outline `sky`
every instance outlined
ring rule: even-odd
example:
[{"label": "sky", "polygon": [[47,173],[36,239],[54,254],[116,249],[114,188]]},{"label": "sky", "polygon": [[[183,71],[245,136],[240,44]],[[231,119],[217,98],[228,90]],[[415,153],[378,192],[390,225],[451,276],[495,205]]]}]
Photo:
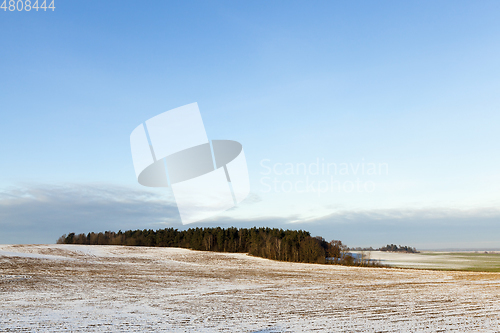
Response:
[{"label": "sky", "polygon": [[[383,1],[379,2],[345,1],[149,1],[58,1],[54,11],[0,11],[0,195],[0,243],[54,243],[61,234],[111,230],[228,226],[242,227],[265,226],[288,229],[305,229],[328,240],[339,239],[349,246],[381,246],[392,243],[427,249],[500,249],[500,94],[500,26],[498,1]],[[182,225],[171,189],[147,188],[137,184],[128,140],[134,127],[161,113],[197,101],[209,139],[234,139],[244,146],[252,191],[243,203],[206,221]]]}]

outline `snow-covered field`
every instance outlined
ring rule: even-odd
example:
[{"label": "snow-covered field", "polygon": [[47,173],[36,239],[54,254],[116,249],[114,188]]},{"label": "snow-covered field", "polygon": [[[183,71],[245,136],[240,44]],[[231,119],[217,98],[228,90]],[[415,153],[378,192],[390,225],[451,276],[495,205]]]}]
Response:
[{"label": "snow-covered field", "polygon": [[[364,256],[372,260],[377,260],[384,265],[403,268],[431,269],[454,270],[489,271],[496,272],[500,272],[500,253],[491,251],[487,252],[472,251],[452,252],[448,252],[424,251],[420,253],[409,253],[373,251],[363,251]],[[362,254],[358,250],[354,253]]]},{"label": "snow-covered field", "polygon": [[199,252],[184,249],[106,246],[50,245],[0,245],[0,332],[71,331],[75,332],[112,331],[135,332],[434,332],[500,332],[500,273],[490,273],[364,268],[279,262],[237,254]]}]

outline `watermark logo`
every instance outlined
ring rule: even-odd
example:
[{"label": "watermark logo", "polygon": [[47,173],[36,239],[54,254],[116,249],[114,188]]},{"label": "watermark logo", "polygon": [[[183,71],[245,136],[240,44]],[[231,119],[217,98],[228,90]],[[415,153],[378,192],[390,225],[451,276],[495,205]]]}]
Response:
[{"label": "watermark logo", "polygon": [[262,193],[315,193],[319,197],[327,193],[371,193],[375,191],[377,182],[373,181],[380,176],[387,176],[389,167],[387,163],[382,163],[366,162],[363,157],[360,162],[352,163],[344,163],[328,162],[323,158],[316,158],[315,162],[305,163],[292,163],[274,162],[270,159],[262,159],[260,165],[262,168],[260,182]]},{"label": "watermark logo", "polygon": [[192,103],[160,114],[148,120],[134,129],[130,137],[131,148],[134,167],[138,181],[141,185],[151,187],[171,187],[176,201],[183,224],[196,222],[218,214],[236,205],[246,198],[250,190],[247,165],[242,145],[236,141],[226,140],[208,140],[197,103]]}]

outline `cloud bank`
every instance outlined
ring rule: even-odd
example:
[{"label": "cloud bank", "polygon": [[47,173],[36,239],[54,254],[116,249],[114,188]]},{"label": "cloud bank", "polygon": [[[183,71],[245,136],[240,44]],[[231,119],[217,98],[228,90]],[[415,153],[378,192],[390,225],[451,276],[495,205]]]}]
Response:
[{"label": "cloud bank", "polygon": [[[350,246],[371,246],[376,247],[391,243],[414,246],[421,249],[461,248],[465,249],[482,248],[487,249],[500,248],[500,241],[497,236],[500,232],[500,209],[493,207],[470,209],[432,208],[410,209],[392,209],[361,211],[333,210],[331,214],[307,220],[300,220],[295,216],[263,216],[257,219],[246,220],[227,217],[215,217],[205,222],[186,225],[182,226],[175,202],[161,192],[123,187],[107,184],[68,184],[64,185],[31,185],[6,189],[0,192],[0,243],[8,244],[19,243],[53,243],[62,235],[70,232],[83,233],[111,230],[178,228],[221,226],[250,227],[259,226],[289,229],[305,229],[328,240],[339,239]],[[252,200],[245,204],[255,204],[257,209],[260,198],[251,196]]]},{"label": "cloud bank", "polygon": [[176,224],[180,221],[176,205],[167,198],[156,193],[144,190],[138,190],[106,184],[95,184],[91,185],[30,186],[19,188],[11,188],[0,192],[0,243],[54,243],[63,233],[114,230],[138,229],[156,229],[160,225]]}]

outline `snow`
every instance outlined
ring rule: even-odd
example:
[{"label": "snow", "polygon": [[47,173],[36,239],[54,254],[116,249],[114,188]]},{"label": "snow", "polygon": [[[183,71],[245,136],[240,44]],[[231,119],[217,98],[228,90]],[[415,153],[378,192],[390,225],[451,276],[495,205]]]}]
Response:
[{"label": "snow", "polygon": [[[280,262],[238,254],[205,252],[174,248],[66,245],[0,245],[0,331],[11,332],[25,331],[124,332],[335,332],[339,331],[358,332],[420,332],[451,331],[498,332],[500,313],[500,273],[436,271],[380,268],[366,268]],[[400,257],[402,263],[406,258]]]},{"label": "snow", "polygon": [[[379,260],[382,264],[394,267],[410,268],[431,269],[458,270],[469,270],[475,267],[493,268],[500,267],[500,256],[492,251],[489,252],[490,256],[495,256],[489,258],[480,254],[475,253],[473,251],[451,252],[436,252],[424,251],[420,253],[406,253],[394,252],[372,251],[363,252],[370,260]],[[474,254],[474,257],[469,255]]]}]

